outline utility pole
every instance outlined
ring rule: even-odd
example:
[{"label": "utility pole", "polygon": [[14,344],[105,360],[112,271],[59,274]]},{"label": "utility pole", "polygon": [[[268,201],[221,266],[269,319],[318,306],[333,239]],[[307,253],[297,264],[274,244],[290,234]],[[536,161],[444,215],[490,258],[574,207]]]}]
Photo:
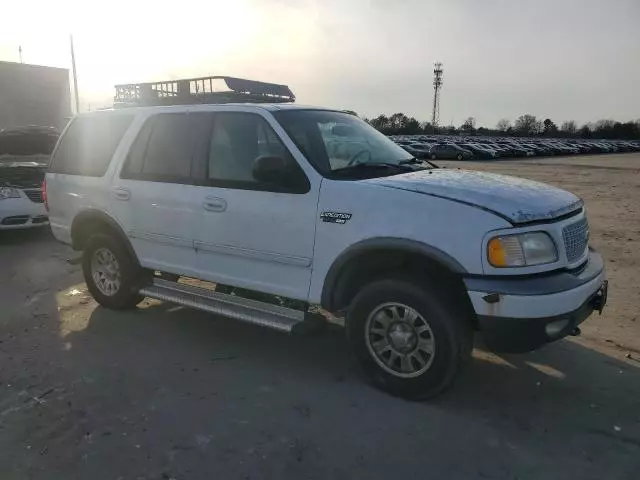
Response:
[{"label": "utility pole", "polygon": [[442,85],[442,80],[443,70],[441,61],[434,64],[434,80],[433,78],[434,94],[432,116],[432,124],[434,131],[437,129],[439,121],[439,112],[440,108],[439,104],[440,98],[440,92]]},{"label": "utility pole", "polygon": [[21,64],[23,63],[22,48],[22,47],[20,44],[18,48],[19,54],[19,59]]},{"label": "utility pole", "polygon": [[76,114],[79,114],[79,96],[77,79],[77,75],[75,58],[74,49],[73,37],[74,36],[70,35],[70,49],[71,53],[72,71],[74,88],[75,104],[76,110]]}]

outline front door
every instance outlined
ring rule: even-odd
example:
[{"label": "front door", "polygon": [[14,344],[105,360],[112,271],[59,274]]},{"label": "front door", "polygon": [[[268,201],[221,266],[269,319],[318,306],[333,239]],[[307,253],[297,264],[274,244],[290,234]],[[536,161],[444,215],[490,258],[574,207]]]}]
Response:
[{"label": "front door", "polygon": [[[307,298],[310,283],[320,180],[308,178],[264,117],[255,113],[229,112],[217,112],[214,117],[207,158],[200,172],[203,178],[202,185],[194,190],[200,204],[198,220],[199,228],[195,238],[196,262],[199,277],[208,280],[303,300]],[[255,160],[262,155],[282,157],[293,170],[296,182],[264,184],[257,181],[252,172]]]}]

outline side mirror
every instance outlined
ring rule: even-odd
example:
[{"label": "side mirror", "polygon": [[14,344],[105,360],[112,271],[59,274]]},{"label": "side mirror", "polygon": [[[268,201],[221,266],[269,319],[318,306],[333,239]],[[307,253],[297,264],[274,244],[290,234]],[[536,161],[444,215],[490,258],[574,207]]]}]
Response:
[{"label": "side mirror", "polygon": [[284,158],[277,156],[264,155],[257,157],[253,164],[252,173],[254,178],[261,183],[268,184],[287,185],[290,175],[290,169]]}]

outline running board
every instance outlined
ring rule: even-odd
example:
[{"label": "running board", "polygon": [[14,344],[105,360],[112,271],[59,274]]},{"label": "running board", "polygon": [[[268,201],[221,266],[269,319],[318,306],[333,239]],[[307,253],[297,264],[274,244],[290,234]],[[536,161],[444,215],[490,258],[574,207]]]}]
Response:
[{"label": "running board", "polygon": [[209,312],[215,314],[258,325],[290,333],[298,325],[305,323],[305,312],[245,298],[216,292],[206,288],[154,278],[151,284],[140,289],[140,294],[155,299],[166,301]]}]

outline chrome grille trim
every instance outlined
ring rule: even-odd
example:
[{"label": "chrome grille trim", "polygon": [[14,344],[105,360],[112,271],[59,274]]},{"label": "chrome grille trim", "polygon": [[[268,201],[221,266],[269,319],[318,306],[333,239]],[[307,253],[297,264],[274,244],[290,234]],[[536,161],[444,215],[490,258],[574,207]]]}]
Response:
[{"label": "chrome grille trim", "polygon": [[571,264],[579,260],[584,254],[588,246],[589,232],[589,225],[586,216],[578,221],[563,227],[562,232],[564,246],[568,262]]}]

